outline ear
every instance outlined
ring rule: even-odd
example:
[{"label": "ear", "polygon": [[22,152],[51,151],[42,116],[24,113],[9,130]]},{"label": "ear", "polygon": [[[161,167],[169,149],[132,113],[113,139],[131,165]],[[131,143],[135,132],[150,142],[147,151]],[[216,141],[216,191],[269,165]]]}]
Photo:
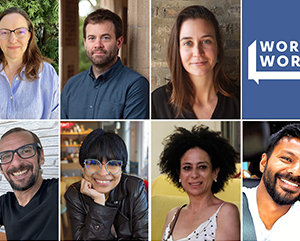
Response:
[{"label": "ear", "polygon": [[261,157],[260,166],[260,171],[263,173],[264,172],[267,161],[267,154],[265,153],[263,153]]},{"label": "ear", "polygon": [[117,41],[117,45],[118,49],[120,49],[124,40],[124,38],[122,36],[118,38]]},{"label": "ear", "polygon": [[216,180],[218,176],[218,174],[220,170],[220,168],[215,168],[217,169],[213,170],[213,179]]},{"label": "ear", "polygon": [[44,152],[42,148],[40,151],[40,165],[43,165],[45,163]]}]

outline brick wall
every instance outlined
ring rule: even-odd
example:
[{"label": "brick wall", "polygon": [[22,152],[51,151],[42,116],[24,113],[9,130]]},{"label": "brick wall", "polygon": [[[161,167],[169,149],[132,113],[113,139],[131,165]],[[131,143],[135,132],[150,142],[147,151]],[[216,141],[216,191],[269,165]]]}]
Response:
[{"label": "brick wall", "polygon": [[200,0],[196,1],[186,0],[176,0],[170,1],[152,0],[151,3],[151,79],[151,85],[152,91],[158,87],[167,83],[166,78],[170,79],[169,69],[166,62],[167,43],[172,26],[178,13],[186,7],[193,5],[203,5],[213,12],[219,22],[221,29],[223,38],[225,53],[225,70],[228,76],[239,81],[240,75],[240,0]]},{"label": "brick wall", "polygon": [[[45,162],[42,166],[43,174],[43,178],[46,179],[54,177],[59,178],[59,166],[60,162],[59,157],[59,121],[0,121],[0,137],[7,131],[12,128],[17,127],[21,127],[29,130],[33,132],[40,138],[44,151],[45,158]],[[5,179],[4,175],[0,174],[0,195],[12,190],[9,183]]]}]

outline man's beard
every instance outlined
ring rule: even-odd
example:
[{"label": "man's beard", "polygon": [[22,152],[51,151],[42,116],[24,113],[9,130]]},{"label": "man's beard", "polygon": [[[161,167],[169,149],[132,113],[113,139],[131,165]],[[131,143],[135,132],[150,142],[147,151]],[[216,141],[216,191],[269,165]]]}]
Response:
[{"label": "man's beard", "polygon": [[[98,68],[104,68],[108,66],[112,66],[114,63],[118,54],[118,50],[117,46],[113,46],[115,47],[110,51],[108,51],[103,49],[99,49],[93,50],[90,52],[86,51],[86,53],[92,64]],[[99,52],[99,51],[105,54],[105,55],[95,57],[93,54],[95,52]]]},{"label": "man's beard", "polygon": [[270,169],[266,168],[268,167],[266,165],[265,171],[263,175],[263,181],[267,191],[277,205],[283,206],[284,205],[291,205],[295,203],[296,201],[300,201],[300,193],[297,197],[293,197],[293,192],[290,190],[286,189],[282,189],[282,193],[278,192],[277,188],[276,190],[276,185],[278,178],[282,178],[291,181],[295,183],[299,183],[299,178],[297,178],[293,177],[290,173],[288,173],[284,175],[277,173],[273,174]]},{"label": "man's beard", "polygon": [[[21,164],[20,167],[16,168],[13,168],[7,171],[7,176],[6,178],[7,180],[10,184],[13,190],[19,191],[23,191],[27,190],[33,186],[36,182],[38,178],[40,170],[40,162],[38,157],[38,167],[34,173],[33,170],[33,165],[27,164],[28,165]],[[28,173],[30,171],[32,171],[32,173],[27,182],[23,184],[24,183],[19,184],[15,183],[10,177],[10,174],[14,172],[25,170],[28,169]]]}]

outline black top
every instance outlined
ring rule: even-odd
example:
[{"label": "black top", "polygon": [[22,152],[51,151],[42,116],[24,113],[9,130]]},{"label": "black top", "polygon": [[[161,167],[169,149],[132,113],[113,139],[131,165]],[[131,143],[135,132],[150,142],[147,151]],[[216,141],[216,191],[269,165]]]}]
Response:
[{"label": "black top", "polygon": [[20,206],[14,193],[12,192],[8,192],[0,197],[0,224],[5,226],[7,240],[58,240],[58,179],[44,179],[40,188],[26,206]]},{"label": "black top", "polygon": [[73,183],[68,189],[65,194],[67,208],[69,212],[72,231],[73,240],[148,240],[148,203],[143,180],[137,177],[129,175],[123,173],[119,184],[110,192],[109,197],[104,206],[94,202],[92,198],[80,192],[81,182]]},{"label": "black top", "polygon": [[[152,92],[152,113],[151,118],[154,119],[197,119],[194,113],[185,112],[177,117],[176,116],[174,108],[169,105],[168,101],[171,95],[171,92],[167,91],[166,85],[158,88]],[[237,85],[235,88],[235,97],[227,97],[217,92],[218,100],[217,105],[213,113],[211,119],[240,119],[240,90]]]}]

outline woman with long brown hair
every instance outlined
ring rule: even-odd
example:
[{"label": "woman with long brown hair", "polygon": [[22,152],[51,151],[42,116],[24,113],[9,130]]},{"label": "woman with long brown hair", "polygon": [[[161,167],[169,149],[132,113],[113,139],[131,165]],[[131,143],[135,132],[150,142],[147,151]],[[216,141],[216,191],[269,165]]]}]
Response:
[{"label": "woman with long brown hair", "polygon": [[49,64],[51,60],[45,57],[43,57],[36,43],[33,25],[26,12],[15,7],[4,10],[0,15],[0,87],[1,91],[0,100],[0,119],[57,119],[59,116],[59,81],[55,69]]},{"label": "woman with long brown hair", "polygon": [[224,51],[218,22],[213,13],[203,6],[194,5],[186,8],[179,13],[172,28],[169,40],[167,54],[167,62],[169,66],[171,75],[171,81],[166,85],[159,88],[152,93],[152,119],[172,119],[176,118],[181,119],[234,119],[240,117],[240,111],[239,88],[227,77],[222,68],[224,61]]}]

